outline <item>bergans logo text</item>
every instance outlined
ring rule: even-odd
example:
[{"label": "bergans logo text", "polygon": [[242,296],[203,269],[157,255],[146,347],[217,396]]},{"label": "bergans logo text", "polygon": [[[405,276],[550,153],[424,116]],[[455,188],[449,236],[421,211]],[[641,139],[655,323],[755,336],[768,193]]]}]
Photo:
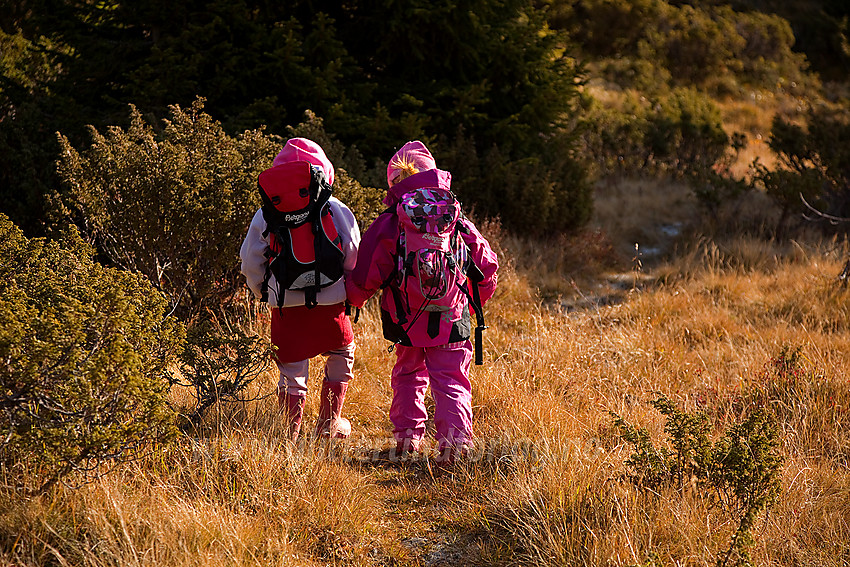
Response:
[{"label": "bergans logo text", "polygon": [[309,213],[305,212],[297,215],[286,214],[283,219],[287,222],[300,222],[306,219]]},{"label": "bergans logo text", "polygon": [[442,243],[443,239],[441,236],[427,233],[422,237],[425,239],[434,243],[438,244]]}]

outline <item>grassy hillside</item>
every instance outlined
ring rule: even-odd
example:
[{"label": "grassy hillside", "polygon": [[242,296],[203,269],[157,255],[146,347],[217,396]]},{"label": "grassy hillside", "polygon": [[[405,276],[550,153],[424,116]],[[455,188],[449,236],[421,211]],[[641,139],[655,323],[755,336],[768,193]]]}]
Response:
[{"label": "grassy hillside", "polygon": [[[390,446],[389,373],[395,356],[387,353],[373,302],[357,323],[358,360],[345,412],[354,426],[352,439],[330,446],[307,439],[294,447],[284,442],[274,397],[218,408],[209,415],[205,436],[183,439],[80,489],[62,486],[39,498],[21,499],[0,488],[0,565],[666,565],[713,565],[728,548],[740,514],[732,501],[690,484],[647,489],[627,479],[625,460],[635,452],[614,427],[611,412],[647,430],[656,444],[666,443],[662,416],[647,403],[660,391],[687,412],[705,412],[713,440],[759,405],[768,408],[778,423],[781,493],[770,512],[757,518],[750,554],[759,565],[846,565],[850,560],[850,482],[847,449],[850,438],[850,399],[846,371],[850,366],[850,291],[835,280],[850,252],[838,242],[797,241],[782,246],[740,237],[715,238],[691,223],[693,199],[683,187],[642,182],[598,188],[597,218],[587,233],[547,244],[508,237],[493,223],[481,224],[503,259],[499,291],[487,308],[486,365],[473,368],[475,427],[479,449],[467,463],[442,472],[427,457],[402,466],[377,460],[378,450]],[[276,378],[271,368],[255,383],[259,393],[272,394]],[[315,387],[309,394],[306,423],[310,427],[319,406]],[[676,196],[677,206],[653,213],[660,195]],[[687,238],[650,228],[674,223]],[[659,255],[643,254],[652,238]],[[319,365],[313,364],[312,385],[319,384]]]},{"label": "grassy hillside", "polygon": [[[580,41],[586,81],[578,86],[588,132],[578,150],[597,176],[592,217],[583,229],[546,238],[509,232],[496,221],[477,222],[501,257],[499,288],[486,310],[485,365],[472,369],[476,451],[452,469],[438,469],[430,453],[403,464],[386,459],[391,440],[389,375],[395,358],[382,336],[376,300],[367,305],[356,326],[357,362],[344,413],[352,421],[352,438],[330,444],[306,436],[296,445],[287,442],[276,399],[277,370],[270,364],[253,383],[246,402],[215,404],[199,429],[88,482],[74,476],[37,497],[24,497],[12,487],[37,483],[37,470],[0,471],[0,562],[1,566],[84,565],[88,566],[359,565],[386,566],[537,565],[631,566],[748,564],[841,566],[850,564],[850,288],[837,277],[850,257],[848,241],[828,237],[796,216],[782,241],[774,238],[782,212],[758,189],[721,202],[709,212],[685,181],[692,156],[705,161],[708,170],[750,182],[754,160],[773,168],[779,162],[768,146],[774,117],[800,118],[816,105],[847,105],[849,87],[839,82],[848,54],[811,62],[820,75],[807,72],[800,53],[825,53],[840,33],[841,2],[748,0],[732,3],[736,10],[764,10],[741,18],[714,2],[585,0],[540,3],[563,9],[561,25]],[[676,461],[686,448],[705,450],[727,441],[741,444],[737,482],[719,477],[737,462],[717,463],[701,478],[696,453]],[[311,430],[317,413],[321,364],[312,363],[304,428]],[[457,143],[458,179],[491,163]],[[830,29],[830,35],[802,35],[792,51],[788,33],[774,43],[754,41],[788,29],[770,14],[786,17],[793,32]],[[661,396],[671,401],[688,427],[673,428],[652,403]],[[746,135],[733,157],[725,139],[706,149],[697,143],[715,132]],[[737,531],[752,500],[767,492],[779,480],[776,500],[766,499],[743,531]],[[253,331],[268,336],[267,308],[251,304]],[[745,424],[762,409],[769,427],[748,438]],[[171,401],[192,406],[191,392],[174,387]],[[578,8],[618,17],[587,21]],[[629,441],[629,426],[646,429],[647,438]],[[616,24],[633,33],[611,38]],[[495,190],[503,190],[504,176],[496,175]]]}]

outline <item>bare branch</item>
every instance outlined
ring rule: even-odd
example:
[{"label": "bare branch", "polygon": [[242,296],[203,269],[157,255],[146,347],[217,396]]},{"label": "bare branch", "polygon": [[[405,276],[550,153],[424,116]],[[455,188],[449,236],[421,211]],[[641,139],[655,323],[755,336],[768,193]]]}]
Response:
[{"label": "bare branch", "polygon": [[[818,210],[808,203],[802,193],[798,193],[803,203],[807,208],[818,216],[822,219],[827,220],[832,224],[835,225],[846,222],[850,222],[850,218],[846,217],[839,217],[828,214]],[[817,220],[808,217],[804,217],[808,220]]]}]

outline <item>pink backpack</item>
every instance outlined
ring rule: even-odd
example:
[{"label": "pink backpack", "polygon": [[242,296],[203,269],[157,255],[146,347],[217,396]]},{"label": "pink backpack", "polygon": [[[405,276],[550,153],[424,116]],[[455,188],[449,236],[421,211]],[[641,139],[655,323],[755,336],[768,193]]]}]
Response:
[{"label": "pink backpack", "polygon": [[399,287],[405,300],[406,312],[416,318],[424,312],[447,311],[456,305],[463,294],[460,285],[465,283],[468,264],[468,251],[460,235],[458,221],[461,216],[460,206],[451,191],[438,188],[420,188],[404,194],[396,207],[400,228],[399,255],[397,263]]},{"label": "pink backpack", "polygon": [[459,220],[463,217],[460,204],[450,190],[433,187],[416,188],[403,194],[395,208],[399,224],[399,237],[396,270],[384,286],[394,283],[390,288],[395,298],[398,322],[405,334],[415,321],[425,313],[444,312],[452,309],[465,297],[469,299],[469,305],[475,312],[478,324],[475,330],[475,364],[482,364],[482,331],[486,329],[478,288],[483,276],[469,256],[469,250],[461,234],[467,230]]}]

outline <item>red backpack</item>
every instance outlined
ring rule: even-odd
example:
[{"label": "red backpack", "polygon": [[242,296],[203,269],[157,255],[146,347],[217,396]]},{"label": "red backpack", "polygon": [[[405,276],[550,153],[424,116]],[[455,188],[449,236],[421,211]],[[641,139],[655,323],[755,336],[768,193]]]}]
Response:
[{"label": "red backpack", "polygon": [[267,226],[264,236],[270,235],[270,244],[266,274],[262,287],[263,300],[267,302],[270,277],[274,275],[277,282],[278,307],[283,307],[285,291],[290,290],[304,291],[306,308],[318,306],[317,294],[322,289],[342,279],[344,257],[341,240],[334,224],[329,204],[332,190],[320,168],[305,161],[297,161],[282,164],[263,171],[259,176],[258,184],[263,205],[262,210]]}]

